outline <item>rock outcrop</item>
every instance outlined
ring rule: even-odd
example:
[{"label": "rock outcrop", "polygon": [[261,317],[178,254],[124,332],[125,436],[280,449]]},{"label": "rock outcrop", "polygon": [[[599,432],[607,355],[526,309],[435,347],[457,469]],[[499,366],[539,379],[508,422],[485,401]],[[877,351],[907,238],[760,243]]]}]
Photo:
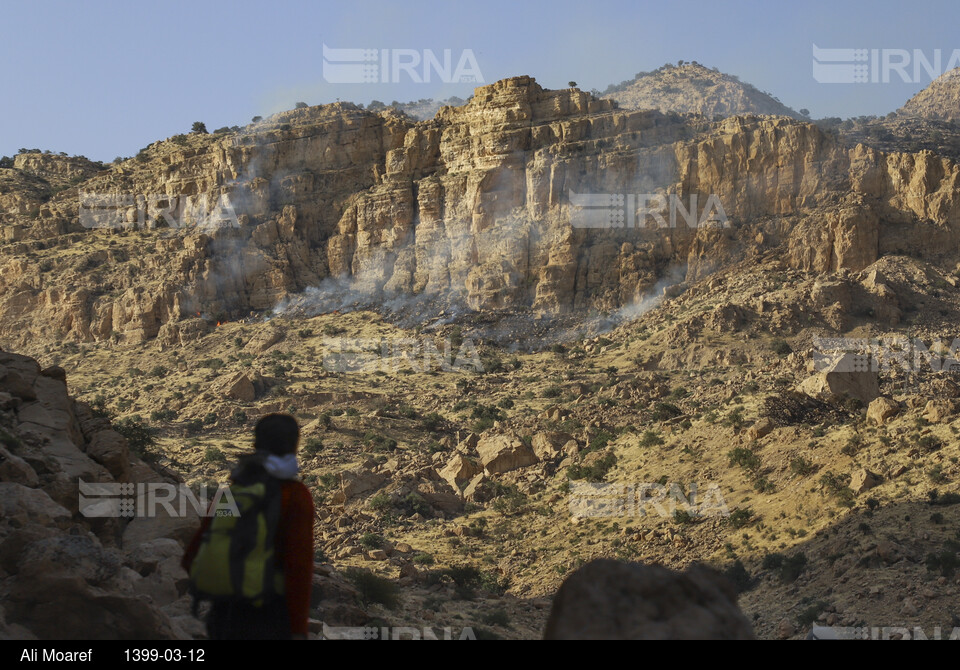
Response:
[{"label": "rock outcrop", "polygon": [[[184,547],[174,539],[161,539],[163,526],[153,518],[130,518],[120,514],[121,497],[108,495],[147,483],[176,483],[130,454],[126,439],[84,405],[69,398],[62,368],[41,369],[33,359],[0,351],[0,599],[3,603],[0,639],[190,639],[203,626],[190,615],[190,599],[186,592],[185,575],[178,564]],[[135,525],[155,530],[147,541],[135,541],[127,536]],[[195,530],[198,517],[177,519]],[[97,489],[92,495],[79,488],[80,481]]]},{"label": "rock outcrop", "polygon": [[618,562],[609,559],[591,561],[566,579],[555,596],[544,635],[547,640],[570,639],[649,640],[738,639],[754,639],[752,628],[736,604],[736,592],[726,578],[710,569],[696,564],[681,574],[660,566]]}]

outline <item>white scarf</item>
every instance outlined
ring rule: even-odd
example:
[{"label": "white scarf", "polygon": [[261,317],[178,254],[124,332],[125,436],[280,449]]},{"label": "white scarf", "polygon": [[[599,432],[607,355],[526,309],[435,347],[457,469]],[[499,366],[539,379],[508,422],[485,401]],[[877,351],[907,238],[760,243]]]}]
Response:
[{"label": "white scarf", "polygon": [[281,456],[271,454],[266,457],[263,462],[264,469],[271,475],[282,480],[288,480],[297,478],[299,470],[299,466],[296,454],[292,453]]}]

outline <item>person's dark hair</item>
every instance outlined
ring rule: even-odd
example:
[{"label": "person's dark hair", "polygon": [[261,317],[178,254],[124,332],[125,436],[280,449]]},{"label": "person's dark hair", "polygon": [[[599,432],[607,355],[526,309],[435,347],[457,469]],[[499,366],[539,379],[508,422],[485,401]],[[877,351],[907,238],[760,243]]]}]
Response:
[{"label": "person's dark hair", "polygon": [[255,429],[255,440],[254,447],[256,451],[265,451],[278,455],[285,455],[296,451],[299,439],[299,427],[294,417],[286,414],[271,414],[261,418],[257,423]]}]

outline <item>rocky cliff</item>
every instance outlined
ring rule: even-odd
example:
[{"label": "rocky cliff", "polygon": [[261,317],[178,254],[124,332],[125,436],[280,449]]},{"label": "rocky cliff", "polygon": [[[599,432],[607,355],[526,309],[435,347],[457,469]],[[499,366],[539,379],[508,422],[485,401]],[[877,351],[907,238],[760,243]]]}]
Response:
[{"label": "rocky cliff", "polygon": [[[957,166],[931,153],[882,153],[862,146],[848,147],[813,125],[783,117],[739,116],[716,122],[653,111],[626,111],[578,90],[545,91],[530,77],[516,77],[478,88],[467,105],[443,108],[433,120],[418,122],[388,112],[376,114],[346,103],[290,111],[229,134],[177,136],[146,148],[138,156],[47,199],[33,218],[21,211],[31,205],[10,199],[0,279],[0,338],[21,344],[28,338],[141,341],[159,336],[175,342],[188,319],[224,320],[271,308],[287,297],[331,278],[346,279],[337,286],[378,300],[387,296],[431,295],[475,309],[528,308],[550,312],[615,309],[630,304],[655,287],[669,270],[682,268],[691,281],[753,253],[781,246],[792,267],[817,272],[864,268],[885,253],[902,253],[954,260],[958,241]],[[667,223],[671,200],[682,206],[675,227],[662,227],[652,215],[637,218],[645,227],[586,229],[572,226],[571,194],[660,195],[659,204],[648,203]],[[25,162],[6,177],[30,183]],[[717,228],[717,203],[728,226]],[[681,219],[686,209],[693,209],[693,226]]]},{"label": "rocky cliff", "polygon": [[185,575],[179,565],[183,542],[198,522],[196,515],[179,518],[131,518],[90,513],[91,508],[81,504],[79,482],[117,487],[123,482],[135,493],[137,484],[177,481],[153,468],[131,453],[126,439],[87,406],[68,397],[64,371],[57,367],[42,369],[33,359],[0,351],[0,602],[0,639],[190,639],[203,628],[190,613],[190,599],[186,594]]}]

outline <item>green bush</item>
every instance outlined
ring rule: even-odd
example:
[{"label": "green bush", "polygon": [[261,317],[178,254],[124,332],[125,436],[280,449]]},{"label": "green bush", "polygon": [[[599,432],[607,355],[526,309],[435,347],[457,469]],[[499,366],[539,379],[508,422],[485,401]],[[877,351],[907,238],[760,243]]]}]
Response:
[{"label": "green bush", "polygon": [[127,439],[130,449],[141,456],[148,452],[149,448],[155,444],[155,429],[143,422],[137,417],[130,417],[113,422],[113,428]]},{"label": "green bush", "polygon": [[390,496],[384,492],[380,492],[370,498],[368,502],[368,507],[372,510],[382,514],[388,512],[391,508],[392,505]]},{"label": "green bush", "polygon": [[323,443],[321,439],[315,436],[307,439],[304,444],[302,451],[305,456],[312,457],[320,453],[323,448]]},{"label": "green bush", "polygon": [[568,468],[567,477],[572,480],[577,480],[584,479],[590,482],[603,482],[610,470],[615,466],[617,459],[613,452],[607,452],[603,457],[589,465],[574,464]]},{"label": "green bush", "polygon": [[367,570],[356,568],[347,568],[344,573],[357,589],[361,598],[365,604],[381,604],[390,609],[395,609],[399,604],[399,590],[396,584],[388,579],[382,578]]},{"label": "green bush", "polygon": [[369,550],[380,549],[384,546],[385,542],[384,538],[380,535],[371,532],[367,532],[362,535],[359,540],[360,545]]},{"label": "green bush", "polygon": [[658,446],[664,444],[664,439],[656,431],[648,430],[643,433],[638,444],[642,447],[649,447]]},{"label": "green bush", "polygon": [[753,471],[759,469],[761,463],[758,455],[748,448],[741,447],[737,447],[728,452],[728,458],[731,467],[735,465],[747,470]]},{"label": "green bush", "polygon": [[743,528],[751,522],[753,518],[753,512],[748,508],[738,508],[733,511],[727,519],[729,525],[736,529]]},{"label": "green bush", "polygon": [[204,449],[203,461],[207,463],[222,463],[226,461],[226,456],[219,448],[211,446]]}]

